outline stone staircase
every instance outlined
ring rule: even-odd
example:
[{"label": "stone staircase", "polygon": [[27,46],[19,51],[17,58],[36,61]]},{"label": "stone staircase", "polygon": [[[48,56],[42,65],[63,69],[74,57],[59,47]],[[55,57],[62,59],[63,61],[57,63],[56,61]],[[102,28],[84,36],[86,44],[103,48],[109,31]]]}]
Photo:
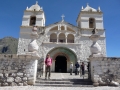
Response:
[{"label": "stone staircase", "polygon": [[82,76],[78,75],[74,75],[74,72],[73,75],[71,75],[68,73],[56,73],[52,72],[51,75],[51,79],[49,80],[47,79],[46,81],[44,76],[46,75],[44,73],[43,76],[39,78],[36,79],[35,87],[36,86],[50,86],[53,87],[51,86],[56,87],[92,87],[93,85],[92,81],[88,79],[88,75],[86,73],[84,76],[84,80]]},{"label": "stone staircase", "polygon": [[35,85],[36,86],[47,86],[60,87],[93,87],[93,85],[92,81],[91,81],[87,79],[52,79],[48,80],[42,79],[37,79]]}]

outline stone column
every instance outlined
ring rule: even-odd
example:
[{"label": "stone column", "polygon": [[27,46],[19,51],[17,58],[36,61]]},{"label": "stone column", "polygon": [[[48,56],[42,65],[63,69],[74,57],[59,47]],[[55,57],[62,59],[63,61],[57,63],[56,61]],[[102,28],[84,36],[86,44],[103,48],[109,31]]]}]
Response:
[{"label": "stone column", "polygon": [[61,30],[61,23],[59,26],[59,30]]},{"label": "stone column", "polygon": [[94,58],[95,57],[103,57],[103,55],[101,53],[101,48],[99,44],[97,42],[98,38],[99,40],[100,35],[97,35],[95,29],[92,31],[93,33],[90,37],[90,38],[93,42],[93,43],[90,48],[91,54],[92,55],[90,55],[88,60],[90,61],[90,67],[89,65],[90,69],[90,73],[91,79],[93,82],[94,87],[95,86],[99,86],[99,84],[98,80],[99,76],[94,74],[94,71],[92,65],[91,67],[92,62],[91,62]]},{"label": "stone column", "polygon": [[37,68],[38,60],[33,61],[35,62],[34,71],[34,82],[35,84],[37,73]]},{"label": "stone column", "polygon": [[59,36],[57,34],[57,44],[59,41]]},{"label": "stone column", "polygon": [[36,40],[38,37],[39,36],[37,32],[38,31],[37,26],[34,26],[31,33],[31,41],[28,46],[28,52],[25,54],[30,54],[32,56],[39,57],[40,58],[39,54],[38,56],[38,51],[39,47],[37,43],[37,40]]},{"label": "stone column", "polygon": [[67,26],[65,24],[64,28],[65,26],[65,30],[67,30]]},{"label": "stone column", "polygon": [[52,65],[52,70],[54,73],[55,69],[55,60],[53,60]]},{"label": "stone column", "polygon": [[31,72],[35,74],[33,74],[34,78],[35,79],[30,79],[29,82],[29,84],[34,85],[36,80],[37,70],[37,66],[38,60],[40,57],[38,53],[39,46],[38,45],[36,41],[36,40],[38,37],[39,36],[37,32],[38,31],[37,26],[34,26],[31,33],[31,41],[28,46],[28,52],[26,54],[27,57],[31,57],[31,60],[35,61],[34,62],[34,70],[33,71],[35,72]]},{"label": "stone column", "polygon": [[43,69],[44,74],[45,72],[45,62],[44,60]]},{"label": "stone column", "polygon": [[[34,58],[31,58],[31,62],[33,63],[33,67],[32,65],[33,69],[32,71],[34,71],[30,73],[33,75],[33,78],[28,78],[28,82],[26,82],[30,85],[34,85],[36,80],[37,75],[37,71],[38,59],[37,61],[36,57],[32,57]],[[27,58],[26,57],[26,59],[27,59]]]},{"label": "stone column", "polygon": [[67,34],[66,36],[66,44],[67,42]]},{"label": "stone column", "polygon": [[66,36],[66,41],[65,41],[67,44],[67,38]]}]

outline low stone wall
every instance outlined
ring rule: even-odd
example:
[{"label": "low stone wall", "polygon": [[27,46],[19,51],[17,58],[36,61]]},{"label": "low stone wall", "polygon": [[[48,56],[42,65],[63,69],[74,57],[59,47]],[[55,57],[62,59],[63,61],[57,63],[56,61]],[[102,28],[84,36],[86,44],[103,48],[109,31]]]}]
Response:
[{"label": "low stone wall", "polygon": [[0,86],[21,86],[34,85],[36,79],[37,65],[37,60],[34,60],[34,58],[29,56],[23,55],[18,56],[16,55],[0,55]]},{"label": "low stone wall", "polygon": [[98,85],[96,84],[101,85],[112,85],[119,84],[116,82],[119,82],[120,84],[120,58],[113,58],[107,57],[109,58],[105,57],[93,57],[89,58],[90,62],[91,76],[91,78],[94,83],[94,84]]}]

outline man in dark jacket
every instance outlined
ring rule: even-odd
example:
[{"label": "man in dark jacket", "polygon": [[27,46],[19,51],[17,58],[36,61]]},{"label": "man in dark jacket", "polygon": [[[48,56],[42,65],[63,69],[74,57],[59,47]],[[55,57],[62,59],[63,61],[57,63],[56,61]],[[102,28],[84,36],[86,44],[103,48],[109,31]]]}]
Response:
[{"label": "man in dark jacket", "polygon": [[75,75],[79,75],[80,66],[78,62],[75,64],[76,70],[75,71]]}]

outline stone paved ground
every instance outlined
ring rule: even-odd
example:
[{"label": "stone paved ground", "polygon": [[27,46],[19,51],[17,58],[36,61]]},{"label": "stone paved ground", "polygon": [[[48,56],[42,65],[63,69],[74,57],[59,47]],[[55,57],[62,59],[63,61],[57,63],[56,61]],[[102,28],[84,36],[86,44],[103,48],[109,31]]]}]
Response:
[{"label": "stone paved ground", "polygon": [[29,86],[23,86],[25,87],[21,86],[17,86],[15,87],[0,87],[0,90],[120,90],[120,87],[110,87],[106,86],[100,87],[43,87]]},{"label": "stone paved ground", "polygon": [[[0,90],[120,90],[120,87],[111,87],[107,86],[95,87],[47,87],[43,86],[45,87],[41,86],[16,86],[12,87],[0,87]],[[77,76],[73,74],[72,76],[70,75],[68,74],[70,73],[52,73],[51,75],[51,79],[62,79],[60,78],[67,79],[75,79],[82,78],[84,77],[80,77],[80,75],[77,75]],[[44,76],[41,78],[43,79],[46,77]],[[87,74],[86,77],[85,78],[87,78]]]}]

